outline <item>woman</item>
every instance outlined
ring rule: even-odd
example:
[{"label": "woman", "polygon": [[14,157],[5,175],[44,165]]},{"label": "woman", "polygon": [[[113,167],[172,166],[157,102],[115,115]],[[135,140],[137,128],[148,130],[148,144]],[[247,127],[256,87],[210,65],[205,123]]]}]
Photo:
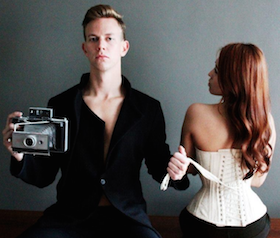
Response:
[{"label": "woman", "polygon": [[[180,224],[185,237],[239,237],[267,237],[270,227],[270,222],[266,207],[253,191],[250,186],[260,187],[265,181],[271,162],[275,144],[276,136],[273,118],[270,112],[270,102],[266,61],[262,52],[256,45],[236,43],[227,45],[221,49],[214,69],[209,72],[209,90],[212,95],[222,96],[221,102],[212,105],[196,103],[190,106],[187,110],[182,130],[181,143],[185,148],[188,156],[194,158],[221,181],[219,183],[211,181],[201,175],[202,187],[187,207],[180,213]],[[196,170],[191,164],[188,169],[188,173],[197,174]]]}]

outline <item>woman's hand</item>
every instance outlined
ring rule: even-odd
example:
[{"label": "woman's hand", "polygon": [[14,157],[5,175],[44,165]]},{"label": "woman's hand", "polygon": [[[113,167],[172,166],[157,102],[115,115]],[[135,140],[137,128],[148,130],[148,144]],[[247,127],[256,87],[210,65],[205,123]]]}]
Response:
[{"label": "woman's hand", "polygon": [[184,147],[180,145],[178,149],[178,152],[174,153],[174,154],[171,158],[169,164],[168,162],[168,166],[167,170],[172,180],[181,180],[186,173],[188,169],[190,163],[188,159],[187,158],[186,152]]}]

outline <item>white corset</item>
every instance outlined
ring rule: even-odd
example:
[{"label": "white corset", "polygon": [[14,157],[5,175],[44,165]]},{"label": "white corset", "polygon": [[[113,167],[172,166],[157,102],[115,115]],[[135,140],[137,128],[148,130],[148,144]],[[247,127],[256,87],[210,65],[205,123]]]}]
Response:
[{"label": "white corset", "polygon": [[197,162],[203,167],[219,178],[222,183],[218,183],[211,181],[200,175],[202,182],[202,187],[187,207],[187,209],[190,213],[199,218],[217,226],[239,226],[243,227],[261,218],[267,211],[266,207],[257,195],[251,188],[251,182],[252,178],[245,180],[242,179],[248,171],[247,169],[241,169],[241,151],[234,149],[224,149],[217,152],[207,152],[196,149],[196,154]]}]

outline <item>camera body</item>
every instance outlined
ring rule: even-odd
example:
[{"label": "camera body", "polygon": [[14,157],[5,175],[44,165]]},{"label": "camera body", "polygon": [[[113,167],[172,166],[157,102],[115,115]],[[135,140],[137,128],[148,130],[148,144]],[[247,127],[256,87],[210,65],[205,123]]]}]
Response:
[{"label": "camera body", "polygon": [[13,123],[15,124],[13,133],[12,134],[12,149],[16,152],[37,155],[45,155],[49,156],[51,152],[56,153],[62,153],[67,151],[68,147],[68,120],[65,118],[53,118],[53,111],[51,108],[29,107],[29,117],[17,117],[13,118]]}]

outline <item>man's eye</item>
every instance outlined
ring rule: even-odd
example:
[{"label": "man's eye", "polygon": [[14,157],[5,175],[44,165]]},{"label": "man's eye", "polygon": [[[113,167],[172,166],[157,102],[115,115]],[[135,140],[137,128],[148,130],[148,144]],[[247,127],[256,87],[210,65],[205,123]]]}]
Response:
[{"label": "man's eye", "polygon": [[114,39],[112,37],[108,37],[107,39],[108,41],[112,41]]},{"label": "man's eye", "polygon": [[98,40],[98,38],[96,37],[90,37],[89,40],[91,42],[97,42]]}]

